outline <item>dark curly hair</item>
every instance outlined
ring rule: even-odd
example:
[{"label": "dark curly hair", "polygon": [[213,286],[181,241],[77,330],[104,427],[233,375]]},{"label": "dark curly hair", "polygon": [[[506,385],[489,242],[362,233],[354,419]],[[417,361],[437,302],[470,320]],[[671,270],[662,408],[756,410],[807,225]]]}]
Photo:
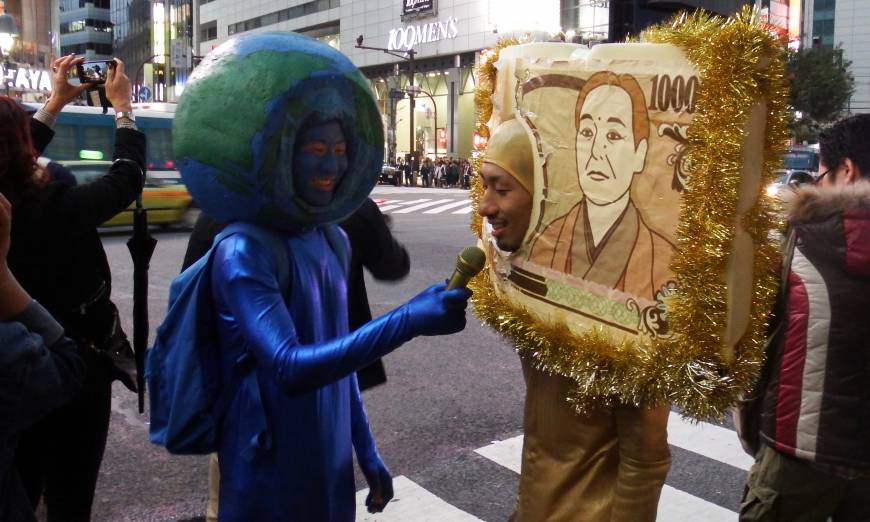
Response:
[{"label": "dark curly hair", "polygon": [[18,102],[6,96],[0,96],[0,191],[14,203],[25,193],[42,185],[41,181],[36,175],[38,169],[36,161],[38,154],[33,145],[31,137],[30,118]]},{"label": "dark curly hair", "polygon": [[870,114],[859,114],[843,119],[821,132],[819,137],[820,161],[829,168],[836,169],[848,157],[858,168],[862,177],[870,179]]}]

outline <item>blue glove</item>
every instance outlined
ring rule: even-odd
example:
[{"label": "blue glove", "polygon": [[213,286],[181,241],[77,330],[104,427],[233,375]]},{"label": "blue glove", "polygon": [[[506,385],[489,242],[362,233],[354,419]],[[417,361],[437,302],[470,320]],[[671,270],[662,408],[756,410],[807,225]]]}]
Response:
[{"label": "blue glove", "polygon": [[370,490],[366,500],[367,509],[371,513],[381,512],[389,501],[393,498],[393,492],[392,479],[390,473],[379,454],[373,437],[370,428],[359,390],[357,378],[355,374],[351,376],[350,399],[352,440],[358,463],[369,486]]},{"label": "blue glove", "polygon": [[398,310],[405,309],[409,317],[409,323],[408,328],[416,332],[416,335],[424,335],[428,336],[452,334],[463,330],[466,325],[465,307],[473,292],[465,288],[456,288],[446,291],[446,284],[442,283],[431,286],[401,306]]},{"label": "blue glove", "polygon": [[375,513],[382,512],[389,501],[393,498],[394,492],[393,487],[392,478],[388,469],[379,455],[375,453],[376,458],[368,459],[365,463],[360,460],[359,463],[370,489],[366,499],[366,506],[369,513]]}]

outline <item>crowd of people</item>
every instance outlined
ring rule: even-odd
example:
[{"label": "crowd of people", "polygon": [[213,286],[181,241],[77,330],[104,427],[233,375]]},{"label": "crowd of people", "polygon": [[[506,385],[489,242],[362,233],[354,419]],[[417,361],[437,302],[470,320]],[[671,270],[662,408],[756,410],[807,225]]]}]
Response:
[{"label": "crowd of people", "polygon": [[[206,271],[207,312],[215,330],[219,381],[239,384],[223,416],[210,473],[210,516],[220,520],[354,521],[353,453],[371,490],[366,503],[371,512],[382,511],[393,497],[392,480],[369,428],[360,390],[385,382],[380,358],[419,335],[448,335],[464,329],[470,290],[437,284],[374,321],[368,308],[362,268],[378,279],[395,280],[408,274],[411,259],[367,194],[375,180],[363,171],[373,163],[348,162],[348,152],[365,157],[354,130],[356,105],[333,107],[326,95],[302,119],[287,124],[274,152],[293,173],[292,183],[281,183],[286,171],[277,169],[268,190],[289,190],[297,221],[279,213],[235,214],[237,207],[201,200],[203,211],[191,237],[184,266]],[[79,187],[40,167],[36,160],[53,136],[52,126],[59,112],[89,87],[68,84],[68,71],[83,60],[71,55],[53,61],[53,93],[42,109],[31,115],[12,98],[0,98],[0,521],[32,521],[41,500],[50,522],[88,521],[108,430],[112,381],[137,389],[129,365],[132,355],[111,297],[111,273],[96,227],[134,201],[144,185],[145,136],[137,128],[130,101],[132,88],[120,61],[108,71],[105,91],[115,110],[115,159],[104,177]],[[789,204],[781,296],[772,315],[768,357],[758,385],[757,446],[740,508],[740,521],[869,521],[870,512],[870,323],[866,320],[870,299],[870,115],[857,115],[837,122],[819,136],[821,164],[815,185],[797,189]],[[669,406],[622,405],[580,415],[565,400],[571,382],[522,363],[527,387],[522,468],[514,522],[563,521],[655,521],[660,494],[671,463],[666,431]],[[531,144],[514,121],[499,126],[490,140],[480,176],[484,189],[478,212],[496,229],[497,248],[509,253],[520,248],[532,213],[533,172]],[[419,167],[400,161],[398,183],[426,186],[469,188],[472,172],[468,160],[426,159]],[[323,217],[336,208],[353,208],[339,226]],[[313,83],[300,91],[332,88]],[[355,190],[335,189],[344,180]]]},{"label": "crowd of people", "polygon": [[445,188],[459,188],[468,190],[471,186],[472,167],[468,159],[444,158],[433,159],[425,157],[418,167],[416,160],[406,161],[402,158],[390,165],[395,169],[394,185],[399,186],[415,186]]}]

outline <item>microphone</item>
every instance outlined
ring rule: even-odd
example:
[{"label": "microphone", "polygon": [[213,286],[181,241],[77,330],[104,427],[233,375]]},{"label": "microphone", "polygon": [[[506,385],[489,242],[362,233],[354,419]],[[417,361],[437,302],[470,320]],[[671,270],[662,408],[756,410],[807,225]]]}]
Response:
[{"label": "microphone", "polygon": [[480,272],[484,267],[486,258],[484,251],[475,246],[470,246],[463,249],[457,257],[456,266],[447,286],[447,290],[460,287],[466,287],[469,280]]}]

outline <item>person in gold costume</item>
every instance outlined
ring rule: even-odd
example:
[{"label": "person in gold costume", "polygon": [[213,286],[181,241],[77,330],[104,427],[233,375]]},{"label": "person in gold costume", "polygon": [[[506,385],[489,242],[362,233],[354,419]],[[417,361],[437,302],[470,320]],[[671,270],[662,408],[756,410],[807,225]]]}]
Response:
[{"label": "person in gold costume", "polygon": [[[522,367],[527,389],[524,412],[524,438],[519,490],[512,522],[642,522],[655,520],[660,493],[670,466],[670,457],[666,429],[669,410],[667,405],[650,409],[633,405],[600,408],[585,415],[579,415],[566,399],[573,382],[567,378],[536,369],[533,361],[522,359]],[[479,208],[479,214],[487,220],[498,249],[510,252],[519,251],[528,228],[532,206],[533,166],[532,146],[521,124],[515,120],[509,120],[498,127],[489,141],[481,173],[484,189]]]},{"label": "person in gold costume", "polygon": [[584,197],[566,213],[549,223],[532,246],[529,261],[642,298],[653,300],[670,277],[668,267],[674,245],[648,226],[632,200],[631,189],[633,178],[643,170],[648,149],[649,119],[642,89],[633,76],[605,71],[592,75],[580,90],[575,108],[577,176]]}]

